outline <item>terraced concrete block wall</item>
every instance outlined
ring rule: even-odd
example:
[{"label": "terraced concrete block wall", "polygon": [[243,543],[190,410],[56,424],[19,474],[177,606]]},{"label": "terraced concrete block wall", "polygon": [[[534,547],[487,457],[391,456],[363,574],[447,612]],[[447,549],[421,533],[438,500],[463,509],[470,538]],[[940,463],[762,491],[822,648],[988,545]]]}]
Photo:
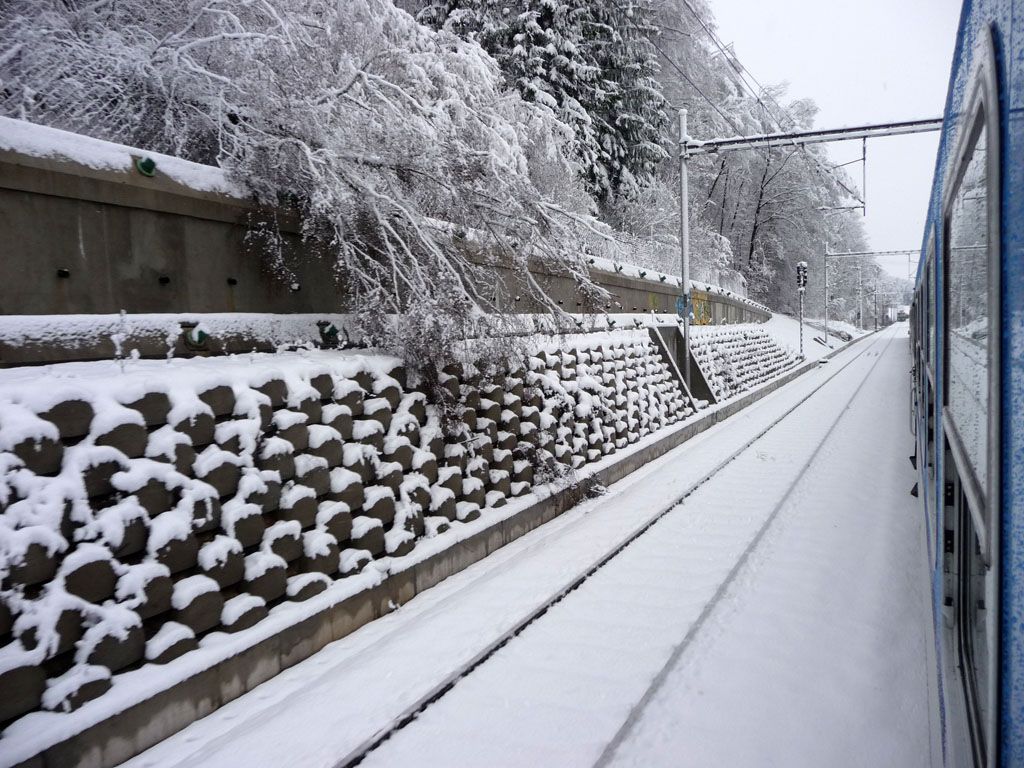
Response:
[{"label": "terraced concrete block wall", "polygon": [[381,356],[315,352],[208,359],[75,364],[6,371],[0,379],[0,715],[0,724],[52,726],[54,717],[103,697],[119,673],[181,661],[213,633],[240,633],[260,624],[281,603],[306,600],[380,560],[408,555],[424,537],[437,536],[529,492],[551,466],[577,468],[600,459],[692,413],[686,396],[645,332],[617,332],[536,345],[521,367],[485,376],[466,365],[447,369],[440,377],[460,410],[460,427],[445,438],[434,406],[408,385],[401,361]]},{"label": "terraced concrete block wall", "polygon": [[748,327],[732,328],[728,326],[703,329],[695,333],[691,341],[692,353],[716,399],[720,401],[771,380],[787,369],[796,365],[800,360],[793,351],[783,348],[769,332],[763,329]]}]

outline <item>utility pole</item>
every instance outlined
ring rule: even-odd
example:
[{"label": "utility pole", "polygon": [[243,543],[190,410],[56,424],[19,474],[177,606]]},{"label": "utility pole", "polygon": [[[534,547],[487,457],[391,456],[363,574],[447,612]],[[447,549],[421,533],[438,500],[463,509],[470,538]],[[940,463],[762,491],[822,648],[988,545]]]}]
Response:
[{"label": "utility pole", "polygon": [[877,331],[878,329],[878,315],[877,292],[877,281],[873,287],[874,311],[873,315],[874,317],[874,330]]},{"label": "utility pole", "polygon": [[862,278],[862,259],[858,257],[858,327],[864,329],[863,312],[863,301]]},{"label": "utility pole", "polygon": [[680,227],[682,302],[684,349],[684,363],[683,368],[684,380],[688,391],[691,391],[690,353],[690,332],[691,292],[689,274],[689,257],[688,186],[688,167],[689,151],[687,145],[689,140],[687,126],[687,109],[679,110],[680,191]]}]

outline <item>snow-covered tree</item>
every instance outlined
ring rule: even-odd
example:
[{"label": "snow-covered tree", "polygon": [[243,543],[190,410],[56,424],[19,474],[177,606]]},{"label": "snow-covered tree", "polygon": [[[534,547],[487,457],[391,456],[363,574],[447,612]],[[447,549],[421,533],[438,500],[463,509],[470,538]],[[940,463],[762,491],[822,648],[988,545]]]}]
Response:
[{"label": "snow-covered tree", "polygon": [[586,212],[593,204],[572,180],[577,175],[567,150],[568,132],[550,111],[505,90],[497,63],[476,43],[422,26],[388,0],[195,0],[186,3],[167,0],[11,0],[0,6],[0,113],[222,166],[263,204],[297,206],[308,241],[333,255],[344,290],[357,306],[397,313],[422,300],[487,309],[493,296],[493,273],[483,273],[462,243],[468,241],[512,267],[543,297],[526,268],[532,259],[589,283],[581,255],[597,224]]},{"label": "snow-covered tree", "polygon": [[660,129],[665,120],[664,100],[654,74],[657,70],[656,54],[646,37],[655,30],[647,21],[648,9],[644,2],[632,2],[626,7],[609,0],[427,0],[418,17],[429,24],[478,42],[497,60],[509,83],[515,86],[525,100],[550,108],[572,131],[573,151],[591,190],[602,200],[619,193],[633,193],[654,174],[657,163],[667,156],[660,143]]}]

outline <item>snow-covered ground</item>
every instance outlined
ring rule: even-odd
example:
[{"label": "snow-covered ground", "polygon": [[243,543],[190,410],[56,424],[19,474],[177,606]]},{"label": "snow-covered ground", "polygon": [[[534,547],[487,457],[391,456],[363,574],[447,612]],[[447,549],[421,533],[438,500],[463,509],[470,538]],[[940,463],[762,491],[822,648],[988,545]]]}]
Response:
[{"label": "snow-covered ground", "polygon": [[365,765],[591,765],[598,759],[629,765],[930,765],[933,741],[928,714],[930,628],[921,519],[907,492],[913,478],[906,458],[911,438],[905,433],[907,342],[903,325],[855,347],[613,486],[606,496],[587,502],[277,677],[133,760],[129,766],[335,766],[352,754],[624,540],[835,374],[835,378],[577,589],[368,757]]}]

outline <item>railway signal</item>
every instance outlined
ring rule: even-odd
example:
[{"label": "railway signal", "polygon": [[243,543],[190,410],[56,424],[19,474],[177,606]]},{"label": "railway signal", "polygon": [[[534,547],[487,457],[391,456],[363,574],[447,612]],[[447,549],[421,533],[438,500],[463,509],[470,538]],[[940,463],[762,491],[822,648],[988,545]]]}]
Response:
[{"label": "railway signal", "polygon": [[796,275],[799,298],[800,343],[800,357],[804,358],[803,341],[803,311],[804,295],[807,283],[807,270],[808,266],[806,261],[800,261],[796,266]]}]

